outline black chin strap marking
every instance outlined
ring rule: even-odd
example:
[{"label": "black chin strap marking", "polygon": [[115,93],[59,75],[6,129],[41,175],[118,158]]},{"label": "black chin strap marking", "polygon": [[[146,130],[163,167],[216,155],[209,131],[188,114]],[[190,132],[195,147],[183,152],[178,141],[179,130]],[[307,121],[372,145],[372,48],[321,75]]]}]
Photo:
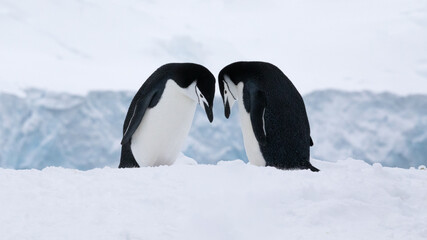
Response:
[{"label": "black chin strap marking", "polygon": [[197,97],[198,101],[198,104],[200,104],[200,100],[197,90],[197,85],[195,85],[195,93]]},{"label": "black chin strap marking", "polygon": [[234,100],[237,100],[236,97],[235,97],[230,89],[228,84],[227,81],[223,80],[223,83],[224,81],[227,86],[227,88]]}]

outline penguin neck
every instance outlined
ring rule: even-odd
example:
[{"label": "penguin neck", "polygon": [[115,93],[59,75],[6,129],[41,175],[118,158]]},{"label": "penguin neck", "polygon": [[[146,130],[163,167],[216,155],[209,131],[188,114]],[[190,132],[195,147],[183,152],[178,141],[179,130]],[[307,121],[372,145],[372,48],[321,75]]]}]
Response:
[{"label": "penguin neck", "polygon": [[243,93],[244,83],[242,82],[240,82],[236,85],[234,85],[236,90],[235,90],[237,93],[237,97],[239,101],[243,101]]},{"label": "penguin neck", "polygon": [[173,79],[168,79],[170,80],[167,80],[165,88],[171,88],[174,90],[175,90],[190,100],[194,101],[196,104],[197,100],[197,97],[195,89],[196,85],[196,81],[195,81],[185,88],[181,88]]},{"label": "penguin neck", "polygon": [[239,114],[241,118],[240,119],[242,120],[244,114],[248,114],[247,113],[244,106],[243,97],[243,92],[244,84],[243,82],[239,82],[237,86],[236,85],[237,99],[239,110]]}]

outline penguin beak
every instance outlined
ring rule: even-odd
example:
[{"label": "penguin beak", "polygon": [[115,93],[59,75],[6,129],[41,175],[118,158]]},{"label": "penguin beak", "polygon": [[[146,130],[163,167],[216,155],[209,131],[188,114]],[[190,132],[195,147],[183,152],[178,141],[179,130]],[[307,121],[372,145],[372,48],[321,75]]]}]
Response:
[{"label": "penguin beak", "polygon": [[228,101],[228,100],[227,98],[225,105],[224,104],[225,110],[225,117],[228,119],[230,115],[230,105]]},{"label": "penguin beak", "polygon": [[213,112],[211,107],[209,107],[206,103],[202,103],[204,104],[204,108],[207,116],[210,122],[214,121],[213,120]]}]

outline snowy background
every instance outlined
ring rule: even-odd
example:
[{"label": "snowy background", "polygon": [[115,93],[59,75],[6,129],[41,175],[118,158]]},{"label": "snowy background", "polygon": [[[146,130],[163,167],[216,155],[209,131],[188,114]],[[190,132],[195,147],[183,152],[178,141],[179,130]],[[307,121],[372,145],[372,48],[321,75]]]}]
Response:
[{"label": "snowy background", "polygon": [[334,88],[348,90],[372,90],[376,92],[388,91],[400,94],[417,93],[427,93],[427,2],[422,0],[337,1],[333,0],[319,1],[312,0],[292,1],[268,0],[262,1],[248,0],[192,0],[170,1],[128,0],[121,1],[111,0],[0,0],[0,82],[2,90],[19,91],[27,87],[86,94],[90,90],[137,90],[145,79],[163,63],[189,61],[203,64],[216,75],[226,65],[237,60],[261,60],[271,62],[283,70],[303,94],[320,89]]},{"label": "snowy background", "polygon": [[[120,131],[127,108],[134,93],[154,70],[164,63],[188,61],[204,64],[216,75],[221,68],[236,60],[260,60],[272,62],[284,71],[304,96],[316,145],[312,149],[312,156],[321,160],[334,161],[350,157],[363,160],[369,163],[380,162],[386,166],[416,167],[427,162],[426,104],[427,80],[427,2],[419,0],[402,1],[392,0],[340,2],[328,0],[320,2],[311,0],[288,2],[268,0],[263,2],[251,1],[192,0],[155,2],[130,0],[122,1],[107,0],[63,1],[16,1],[0,0],[0,137],[0,167],[13,168],[42,168],[48,166],[61,166],[85,170],[97,167],[116,166],[118,161]],[[214,163],[220,160],[246,159],[236,118],[225,121],[221,104],[217,101],[215,105],[215,123],[208,125],[199,110],[183,153],[202,163]]]},{"label": "snowy background", "polygon": [[[0,134],[7,137],[0,138],[0,167],[21,169],[32,168],[41,169],[48,166],[59,166],[84,170],[106,166],[117,167],[119,163],[123,121],[134,92],[119,92],[103,91],[91,92],[84,96],[29,89],[23,98],[10,94],[0,93]],[[427,95],[399,96],[387,93],[377,94],[370,92],[348,92],[328,90],[314,92],[304,96],[311,127],[314,145],[311,149],[311,155],[318,160],[335,161],[347,158],[362,159],[371,164],[377,162],[385,166],[408,168],[427,164]],[[198,107],[189,136],[183,150],[184,154],[204,164],[214,164],[219,161],[241,159],[247,162],[238,117],[238,108],[234,106],[230,119],[225,119],[221,98],[217,97],[214,103],[214,122],[210,124],[203,110]]]},{"label": "snowy background", "polygon": [[[423,0],[334,1],[213,0],[152,1],[148,0],[0,0],[0,239],[285,239],[424,239],[427,235],[426,188],[427,172],[418,166],[427,164],[427,2]],[[123,120],[133,94],[156,68],[167,62],[195,62],[205,65],[215,75],[227,64],[240,60],[261,60],[273,63],[284,71],[304,97],[315,143],[311,150],[313,165],[322,170],[318,173],[303,171],[282,171],[272,168],[261,168],[247,165],[235,108],[229,121],[225,120],[220,100],[215,100],[213,125],[209,124],[204,114],[198,108],[190,134],[183,150],[184,154],[175,166],[137,169],[117,169]]]}]

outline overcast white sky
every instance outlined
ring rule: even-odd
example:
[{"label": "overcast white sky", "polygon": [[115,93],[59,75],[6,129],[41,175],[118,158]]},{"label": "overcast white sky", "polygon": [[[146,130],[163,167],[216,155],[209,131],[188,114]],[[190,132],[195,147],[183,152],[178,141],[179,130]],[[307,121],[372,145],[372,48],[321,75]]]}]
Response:
[{"label": "overcast white sky", "polygon": [[306,0],[299,1],[187,0],[178,1],[94,0],[47,0],[29,1],[0,0],[0,91],[15,91],[29,87],[76,93],[85,93],[90,90],[137,90],[148,76],[160,65],[170,62],[194,62],[206,65],[216,76],[222,67],[232,62],[242,60],[257,60],[268,61],[280,67],[303,94],[319,89],[332,88],[350,90],[388,91],[400,94],[417,93],[427,93],[427,0],[376,0],[344,1],[328,0],[324,1]]}]

